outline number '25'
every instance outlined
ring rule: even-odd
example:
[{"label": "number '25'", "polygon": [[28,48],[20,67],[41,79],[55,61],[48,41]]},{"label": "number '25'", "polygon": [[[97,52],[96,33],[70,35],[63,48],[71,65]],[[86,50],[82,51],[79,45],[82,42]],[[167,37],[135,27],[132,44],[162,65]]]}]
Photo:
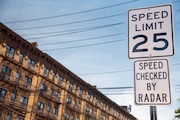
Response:
[{"label": "number '25'", "polygon": [[[159,38],[157,37],[166,35],[166,32],[162,33],[157,33],[153,34],[153,42],[157,42],[155,43],[160,42],[164,42],[164,46],[160,47],[153,47],[153,50],[160,51],[165,50],[168,46],[169,44],[167,40],[163,38]],[[146,35],[137,35],[132,38],[135,40],[138,38],[143,38],[143,41],[140,42],[135,45],[133,49],[133,52],[146,52],[149,50],[146,48],[138,49],[138,47],[144,44],[148,41],[148,39]]]}]

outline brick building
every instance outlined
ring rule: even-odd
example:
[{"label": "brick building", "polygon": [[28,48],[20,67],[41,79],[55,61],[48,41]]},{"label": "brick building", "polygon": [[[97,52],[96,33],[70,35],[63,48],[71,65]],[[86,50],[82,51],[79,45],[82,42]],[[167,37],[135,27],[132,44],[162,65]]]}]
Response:
[{"label": "brick building", "polygon": [[72,72],[52,58],[52,57],[41,51],[37,48],[36,43],[30,43],[1,23],[0,24],[0,116],[1,120],[135,120],[136,118],[132,115],[125,109],[121,107],[112,101],[100,92],[94,87],[84,81]]}]

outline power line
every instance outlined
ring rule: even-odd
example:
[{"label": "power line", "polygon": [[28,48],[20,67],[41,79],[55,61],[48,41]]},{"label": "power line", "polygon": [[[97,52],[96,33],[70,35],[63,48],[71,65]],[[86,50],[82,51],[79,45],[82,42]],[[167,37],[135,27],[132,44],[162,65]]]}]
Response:
[{"label": "power line", "polygon": [[180,2],[180,0],[177,0],[172,3],[175,3]]},{"label": "power line", "polygon": [[113,71],[104,72],[94,73],[80,74],[77,74],[81,76],[87,75],[91,75],[102,74],[109,74],[114,73],[127,72],[132,72],[134,70],[128,69],[127,70],[123,70]]},{"label": "power line", "polygon": [[86,41],[94,39],[97,39],[109,37],[118,36],[123,34],[125,33],[120,33],[118,34],[114,34],[103,36],[94,37],[90,38],[81,39],[75,40],[65,41],[59,42],[45,43],[39,44],[40,46],[49,45],[58,44],[69,43],[73,42]]},{"label": "power line", "polygon": [[130,89],[134,87],[105,87],[103,88],[97,88],[100,90],[106,90],[109,89],[107,90],[112,89],[110,90],[115,89]]},{"label": "power line", "polygon": [[99,43],[91,44],[79,46],[67,47],[61,48],[51,49],[41,50],[44,51],[52,51],[59,50],[68,49],[77,48],[84,47],[93,46],[97,45],[106,44],[117,42],[123,41],[125,40],[115,40],[113,41],[103,42]]},{"label": "power line", "polygon": [[63,32],[69,32],[83,30],[95,29],[107,27],[113,26],[121,24],[124,24],[126,22],[118,22],[120,23],[107,24],[99,26],[88,27],[75,29],[65,30],[60,31],[48,32],[37,33],[25,34],[21,34],[21,36],[25,36],[36,35],[41,35],[46,34],[44,35],[48,34],[51,34]]},{"label": "power line", "polygon": [[33,21],[41,20],[45,19],[49,19],[61,17],[73,15],[84,13],[95,11],[109,8],[118,6],[123,5],[137,1],[139,0],[134,0],[130,1],[121,3],[108,6],[98,8],[87,10],[76,12],[65,14],[55,16],[45,17],[32,19],[22,20],[17,21],[3,22],[7,24],[12,23],[26,22]]},{"label": "power line", "polygon": [[180,63],[173,63],[175,64],[170,64],[173,65],[180,65]]},{"label": "power line", "polygon": [[[66,32],[68,33],[64,33],[52,35],[39,37],[27,38],[29,40],[35,39],[46,38],[59,36],[64,35],[73,34],[83,32],[89,31],[93,30],[100,29],[108,27],[116,26],[122,24],[124,24],[124,22],[119,22],[121,23],[117,23],[105,25],[92,27],[77,29],[62,31],[57,31],[60,32]],[[49,33],[51,32],[47,33],[38,33],[35,35],[46,34],[50,34],[53,32]],[[68,32],[68,31],[72,31],[73,32]],[[54,31],[53,33],[55,33]],[[22,36],[24,36],[23,34]]]},{"label": "power line", "polygon": [[84,20],[72,22],[57,24],[42,26],[34,27],[20,28],[16,28],[12,30],[20,30],[33,29],[42,28],[51,27],[55,27],[64,25],[75,24],[85,22],[93,21],[97,20],[104,19],[112,17],[121,16],[119,15],[123,15],[126,13],[122,13],[118,14],[107,16],[96,18]]},{"label": "power line", "polygon": [[105,95],[118,95],[131,94],[135,94],[133,93],[104,93],[106,94],[102,93]]},{"label": "power line", "polygon": [[[119,73],[124,72],[132,72],[134,70],[130,69],[125,69],[127,70],[123,70],[111,71],[106,72],[92,73],[79,74],[77,74],[81,76],[90,75],[103,74]],[[180,63],[173,63],[175,64],[170,64],[173,66],[180,65]],[[176,85],[173,86],[180,86],[180,84]]]}]

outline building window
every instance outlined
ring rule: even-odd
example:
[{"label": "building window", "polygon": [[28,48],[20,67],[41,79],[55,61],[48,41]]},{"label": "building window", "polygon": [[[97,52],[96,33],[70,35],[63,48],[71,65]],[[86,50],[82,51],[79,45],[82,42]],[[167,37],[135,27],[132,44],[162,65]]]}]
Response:
[{"label": "building window", "polygon": [[24,118],[18,118],[20,117],[16,118],[16,120],[24,120]]},{"label": "building window", "polygon": [[25,75],[24,81],[29,84],[31,85],[32,81],[32,79],[26,76]]},{"label": "building window", "polygon": [[46,91],[47,90],[47,86],[45,84],[41,84],[40,89],[44,91]]},{"label": "building window", "polygon": [[21,52],[19,58],[19,63],[22,64],[23,62],[23,60],[24,56]]},{"label": "building window", "polygon": [[40,93],[44,95],[46,94],[47,86],[45,84],[41,84],[40,89]]},{"label": "building window", "polygon": [[87,105],[85,110],[87,111],[85,112],[89,112],[89,107]]},{"label": "building window", "polygon": [[26,97],[21,96],[20,101],[21,103],[26,104],[28,103],[28,98]]},{"label": "building window", "polygon": [[112,113],[114,116],[114,109],[112,109]]},{"label": "building window", "polygon": [[65,113],[64,118],[65,116],[65,120],[68,120],[69,118],[69,114],[67,113]]},{"label": "building window", "polygon": [[14,56],[15,51],[13,47],[12,49],[12,47],[7,45],[6,48],[6,56],[10,58],[13,58]]},{"label": "building window", "polygon": [[93,113],[96,117],[96,113],[97,114],[95,110]]},{"label": "building window", "polygon": [[105,103],[101,102],[101,107],[104,108],[104,104]]},{"label": "building window", "polygon": [[19,80],[20,78],[20,73],[18,72],[16,72],[16,80]]},{"label": "building window", "polygon": [[81,107],[81,103],[77,103],[79,104],[77,105],[80,110]]},{"label": "building window", "polygon": [[73,84],[71,83],[69,83],[69,90],[72,91]]},{"label": "building window", "polygon": [[35,62],[31,59],[29,57],[28,62],[28,68],[32,70],[34,70]]},{"label": "building window", "polygon": [[60,76],[58,76],[58,80],[61,81],[62,81],[63,78]]},{"label": "building window", "polygon": [[79,96],[82,96],[83,90],[81,88],[79,91]]},{"label": "building window", "polygon": [[53,89],[51,87],[50,89],[50,95],[54,94],[53,93]]},{"label": "building window", "polygon": [[5,90],[6,89],[0,88],[0,97],[1,97],[5,98],[6,94],[7,91]]},{"label": "building window", "polygon": [[55,78],[55,73],[53,71],[52,76],[52,80],[56,79]]},{"label": "building window", "polygon": [[59,99],[60,97],[60,92],[56,91],[56,94],[55,94]]},{"label": "building window", "polygon": [[88,92],[87,99],[89,102],[90,100],[90,94]]},{"label": "building window", "polygon": [[74,116],[72,114],[70,119],[73,120],[74,120]]},{"label": "building window", "polygon": [[58,76],[58,84],[61,85],[62,81],[63,78],[60,76]]},{"label": "building window", "polygon": [[55,106],[53,110],[53,114],[58,115],[58,106]]},{"label": "building window", "polygon": [[40,102],[38,102],[38,108],[39,110],[43,110],[44,106],[44,103]]},{"label": "building window", "polygon": [[100,115],[100,119],[102,119],[102,115]]},{"label": "building window", "polygon": [[99,103],[98,102],[98,98],[94,98],[95,100],[95,104]]},{"label": "building window", "polygon": [[66,102],[68,104],[72,103],[71,102],[71,98],[69,97],[67,97]]},{"label": "building window", "polygon": [[49,69],[45,67],[44,68],[44,76],[47,77],[48,77],[49,73]]},{"label": "building window", "polygon": [[1,78],[4,78],[5,80],[9,80],[10,75],[11,71],[11,69],[5,66],[2,66],[1,74]]},{"label": "building window", "polygon": [[8,116],[7,114],[5,120],[11,120],[11,115],[8,114]]},{"label": "building window", "polygon": [[74,120],[80,120],[78,117]]},{"label": "building window", "polygon": [[15,93],[11,93],[11,100],[14,101],[16,97],[16,94]]},{"label": "building window", "polygon": [[110,110],[110,106],[108,105],[107,104],[107,109]]},{"label": "building window", "polygon": [[24,117],[20,116],[19,116],[14,120],[24,120]]},{"label": "building window", "polygon": [[49,104],[47,107],[47,112],[50,112],[51,106]]}]

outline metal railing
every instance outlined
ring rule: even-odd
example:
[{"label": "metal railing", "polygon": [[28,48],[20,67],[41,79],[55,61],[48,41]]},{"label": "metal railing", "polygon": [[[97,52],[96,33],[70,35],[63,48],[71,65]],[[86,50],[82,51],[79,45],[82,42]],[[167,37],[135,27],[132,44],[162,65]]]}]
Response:
[{"label": "metal railing", "polygon": [[1,72],[0,77],[0,78],[5,80],[9,80],[10,76],[10,73],[5,72]]},{"label": "metal railing", "polygon": [[24,111],[24,112],[31,108],[32,107],[28,105],[20,102],[20,101],[11,100],[7,100],[6,101],[5,96],[0,96],[0,103],[4,105],[2,106],[5,106],[11,109],[13,108]]},{"label": "metal railing", "polygon": [[40,109],[38,110],[37,111],[37,115],[40,116],[53,119],[54,120],[56,120],[58,116],[51,112],[45,111],[44,109]]}]

